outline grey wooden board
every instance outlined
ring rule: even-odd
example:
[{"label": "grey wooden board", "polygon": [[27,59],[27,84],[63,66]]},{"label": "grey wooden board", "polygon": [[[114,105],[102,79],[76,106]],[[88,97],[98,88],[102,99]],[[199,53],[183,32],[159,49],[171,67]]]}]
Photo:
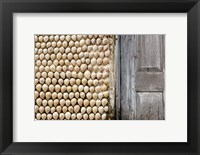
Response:
[{"label": "grey wooden board", "polygon": [[146,70],[155,71],[162,71],[163,67],[163,49],[164,47],[162,43],[163,37],[163,35],[141,35],[137,36],[137,70],[140,71],[148,71]]},{"label": "grey wooden board", "polygon": [[136,91],[163,91],[164,89],[165,84],[164,81],[164,73],[162,72],[137,72],[136,75],[135,84],[136,82]]},{"label": "grey wooden board", "polygon": [[142,119],[146,120],[151,119],[151,120],[164,119],[164,97],[163,93],[165,88],[164,69],[165,64],[164,59],[164,35],[118,35],[117,56],[117,64],[118,68],[116,82],[116,100],[116,119],[126,120],[137,119]]},{"label": "grey wooden board", "polygon": [[136,109],[137,115],[136,119],[143,120],[158,120],[163,119],[165,118],[164,105],[164,97],[163,93],[165,89],[165,78],[164,80],[165,75],[164,70],[165,72],[164,66],[165,68],[165,41],[164,43],[165,36],[163,35],[138,35],[136,41],[137,56],[135,61],[136,67],[136,77],[135,81],[136,85],[135,84],[137,94],[136,97],[137,102],[136,105]]},{"label": "grey wooden board", "polygon": [[137,93],[137,104],[136,108],[137,114],[136,116],[137,120],[162,120],[163,118],[163,97],[162,92],[143,92],[141,93]]},{"label": "grey wooden board", "polygon": [[115,97],[116,95],[115,99],[116,107],[115,105],[116,109],[115,111],[116,113],[115,117],[118,121],[120,118],[121,113],[120,108],[121,108],[120,103],[120,88],[121,90],[120,85],[120,39],[121,41],[120,37],[117,36],[116,39],[116,43],[115,58],[115,66],[116,70],[115,68],[116,73],[115,71],[116,78],[116,82],[115,89],[116,87],[115,91],[116,89]]},{"label": "grey wooden board", "polygon": [[121,60],[120,65],[120,98],[121,114],[121,118],[122,120],[135,119],[136,115],[136,101],[135,82],[135,69],[134,65],[135,55],[135,49],[134,44],[135,40],[135,36],[131,35],[121,35],[120,38],[120,46],[121,44],[120,51],[120,56]]}]

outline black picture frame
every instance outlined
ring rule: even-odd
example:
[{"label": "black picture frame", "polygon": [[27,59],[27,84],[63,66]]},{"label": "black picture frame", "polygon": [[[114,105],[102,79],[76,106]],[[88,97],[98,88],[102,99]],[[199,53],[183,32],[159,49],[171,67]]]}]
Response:
[{"label": "black picture frame", "polygon": [[[200,79],[200,56],[199,52],[200,46],[199,40],[200,34],[200,2],[197,0],[83,0],[85,1],[77,0],[0,0],[0,154],[12,154],[16,155],[23,154],[73,154],[128,154],[143,155],[147,154],[178,155],[178,154],[185,155],[195,155],[200,154],[200,104],[199,99]],[[13,22],[13,13],[46,13],[48,12],[54,13],[79,12],[98,13],[102,12],[113,13],[125,13],[132,12],[139,13],[137,12],[146,13],[187,13],[187,34],[188,38],[187,40],[188,44],[187,55],[187,67],[188,73],[187,73],[188,115],[187,119],[188,123],[188,143],[169,143],[165,142],[161,143],[53,143],[55,142],[47,143],[35,143],[13,142],[13,105],[15,101],[13,101]]]}]

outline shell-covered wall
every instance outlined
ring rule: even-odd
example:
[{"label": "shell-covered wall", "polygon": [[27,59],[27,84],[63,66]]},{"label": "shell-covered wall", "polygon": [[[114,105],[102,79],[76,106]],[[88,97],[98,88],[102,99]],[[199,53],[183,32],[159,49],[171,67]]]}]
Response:
[{"label": "shell-covered wall", "polygon": [[112,77],[113,73],[113,60],[112,58],[114,50],[114,35],[35,35],[35,119],[38,120],[101,120],[112,119],[108,111],[112,111],[113,101],[113,88],[114,86]]}]

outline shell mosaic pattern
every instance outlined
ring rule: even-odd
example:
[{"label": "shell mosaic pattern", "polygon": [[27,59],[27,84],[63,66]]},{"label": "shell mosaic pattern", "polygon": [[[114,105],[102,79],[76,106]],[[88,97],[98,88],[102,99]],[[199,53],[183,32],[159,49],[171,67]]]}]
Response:
[{"label": "shell mosaic pattern", "polygon": [[110,86],[110,72],[112,67],[111,55],[114,50],[114,35],[35,35],[35,119],[38,120],[104,120],[109,119],[108,115],[109,109],[109,100],[110,94],[109,90]]}]

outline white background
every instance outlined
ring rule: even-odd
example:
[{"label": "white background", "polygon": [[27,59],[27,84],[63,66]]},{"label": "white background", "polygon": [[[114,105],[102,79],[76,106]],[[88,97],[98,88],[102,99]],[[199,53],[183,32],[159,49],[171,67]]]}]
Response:
[{"label": "white background", "polygon": [[[13,114],[13,141],[16,142],[187,142],[187,14],[136,14],[132,13],[126,14],[87,14],[83,13],[79,14],[31,14],[15,13],[13,19],[14,45],[13,49],[14,57],[14,76],[13,81],[14,85]],[[139,120],[127,121],[34,121],[34,34],[166,34],[166,110],[166,120],[158,121],[137,121]]]}]

